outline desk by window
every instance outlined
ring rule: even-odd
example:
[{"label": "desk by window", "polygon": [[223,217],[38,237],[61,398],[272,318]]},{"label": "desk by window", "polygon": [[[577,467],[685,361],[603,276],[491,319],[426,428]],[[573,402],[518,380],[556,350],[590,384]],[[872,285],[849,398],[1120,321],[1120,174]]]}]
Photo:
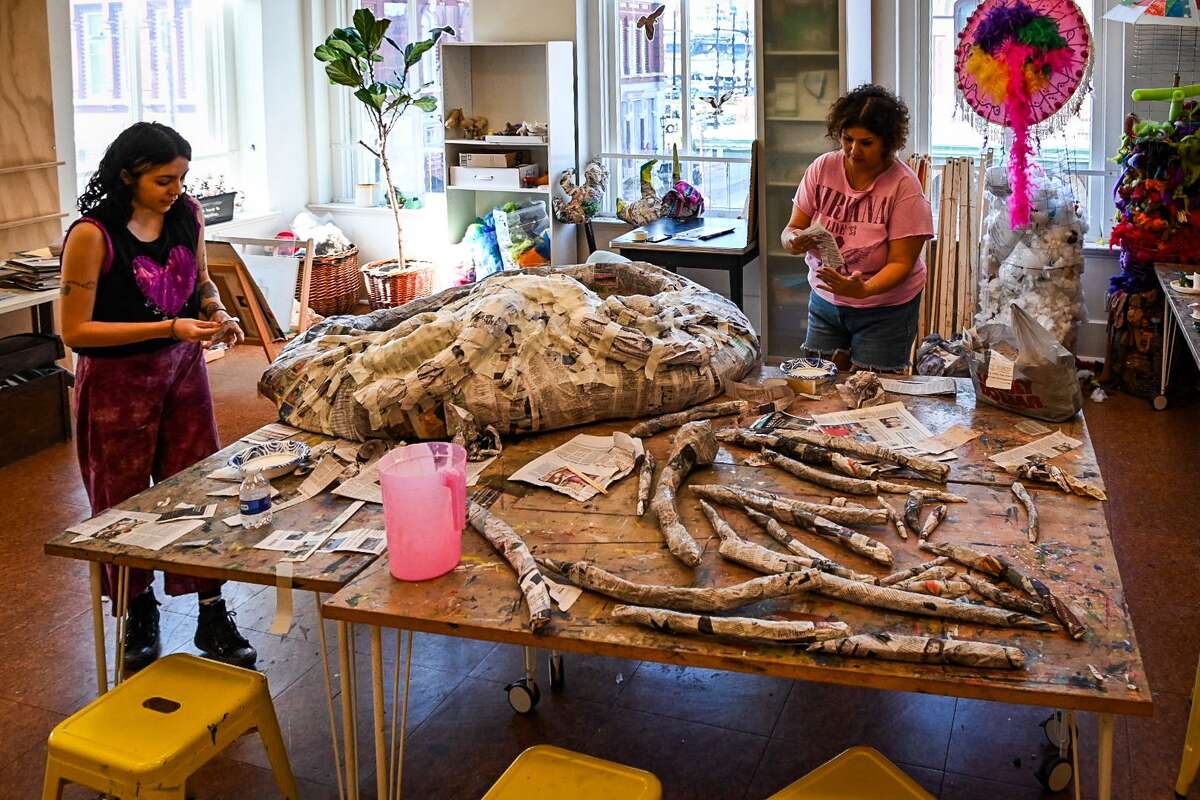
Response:
[{"label": "desk by window", "polygon": [[611,249],[630,259],[648,262],[675,272],[680,268],[722,270],[729,274],[730,298],[739,308],[743,308],[743,267],[758,255],[758,241],[751,236],[745,219],[712,217],[682,221],[666,218],[657,220],[635,230],[644,230],[651,236],[668,234],[673,237],[677,234],[702,228],[715,231],[725,228],[733,228],[731,232],[709,239],[679,239],[671,238],[658,242],[638,242],[633,240],[633,230],[609,242]]}]

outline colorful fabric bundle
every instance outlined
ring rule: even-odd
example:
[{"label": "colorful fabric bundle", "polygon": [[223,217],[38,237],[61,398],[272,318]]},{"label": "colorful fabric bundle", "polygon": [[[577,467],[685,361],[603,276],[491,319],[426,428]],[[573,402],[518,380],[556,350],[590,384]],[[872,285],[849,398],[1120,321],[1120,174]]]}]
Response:
[{"label": "colorful fabric bundle", "polygon": [[961,33],[956,54],[956,73],[960,100],[978,113],[977,126],[986,134],[993,126],[1012,128],[1014,137],[1009,163],[1012,192],[1009,202],[1011,226],[1019,229],[1029,224],[1032,192],[1029,177],[1032,151],[1030,137],[1035,124],[1048,131],[1060,129],[1077,113],[1085,95],[1091,72],[1092,53],[1091,38],[1086,19],[1072,0],[985,0],[972,15]]},{"label": "colorful fabric bundle", "polygon": [[1200,109],[1195,102],[1187,102],[1175,123],[1140,122],[1133,114],[1127,119],[1121,148],[1114,159],[1123,169],[1114,188],[1115,223],[1110,236],[1110,244],[1121,248],[1122,271],[1109,282],[1111,291],[1140,292],[1156,285],[1153,262],[1200,263]]}]

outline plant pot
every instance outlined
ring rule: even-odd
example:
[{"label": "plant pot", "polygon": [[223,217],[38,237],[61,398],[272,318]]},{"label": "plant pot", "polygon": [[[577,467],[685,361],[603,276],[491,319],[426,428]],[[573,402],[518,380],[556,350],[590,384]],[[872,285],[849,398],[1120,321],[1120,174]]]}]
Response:
[{"label": "plant pot", "polygon": [[432,290],[434,267],[432,263],[411,259],[407,261],[407,267],[401,271],[395,259],[383,259],[367,263],[361,268],[367,288],[371,310],[399,306],[418,298],[428,296]]}]

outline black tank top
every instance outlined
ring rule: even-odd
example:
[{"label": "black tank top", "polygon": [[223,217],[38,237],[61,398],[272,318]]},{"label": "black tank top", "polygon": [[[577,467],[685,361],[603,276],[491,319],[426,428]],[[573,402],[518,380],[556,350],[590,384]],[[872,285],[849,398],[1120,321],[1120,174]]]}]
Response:
[{"label": "black tank top", "polygon": [[[67,235],[81,222],[89,222],[100,227],[105,236],[106,253],[97,287],[92,319],[99,322],[155,322],[175,318],[196,318],[199,312],[199,299],[196,289],[198,266],[195,257],[199,232],[195,201],[184,195],[166,216],[160,236],[152,242],[141,241],[122,223],[103,213],[82,217],[73,224]],[[160,338],[116,346],[78,348],[75,352],[94,357],[114,357],[148,353],[176,343],[172,338]]]}]

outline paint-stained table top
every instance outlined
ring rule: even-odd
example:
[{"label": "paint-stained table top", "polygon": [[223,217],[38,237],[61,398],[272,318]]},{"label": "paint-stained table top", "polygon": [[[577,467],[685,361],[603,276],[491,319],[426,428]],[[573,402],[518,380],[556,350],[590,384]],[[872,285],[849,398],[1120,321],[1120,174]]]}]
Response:
[{"label": "paint-stained table top", "polygon": [[[204,477],[227,462],[230,457],[250,445],[242,439],[212,456],[116,506],[124,510],[164,512],[181,503],[200,505],[217,502],[217,511],[205,525],[157,552],[94,538],[73,544],[74,533],[62,533],[44,546],[47,554],[147,569],[172,571],[192,576],[273,585],[281,552],[253,548],[268,535],[274,529],[316,530],[332,520],[350,505],[351,501],[328,493],[274,513],[273,528],[249,530],[225,525],[221,520],[238,513],[238,497],[208,497],[207,492],[231,483]],[[294,564],[293,587],[322,592],[336,591],[377,557],[350,553],[314,553],[308,560]],[[367,503],[343,527],[348,528],[383,528],[382,507]],[[271,482],[283,494],[299,485],[303,477],[289,476]],[[328,438],[303,432],[292,438],[314,445]],[[199,548],[180,547],[181,542],[215,538],[215,543]]]},{"label": "paint-stained table top", "polygon": [[[1151,714],[1151,694],[1135,639],[1101,503],[1041,487],[1031,488],[1041,515],[1041,540],[1035,545],[1025,540],[1025,513],[1007,487],[1011,482],[986,456],[1034,439],[1011,428],[1021,418],[975,402],[968,383],[962,383],[956,400],[899,398],[936,434],[956,423],[981,429],[987,436],[958,449],[949,489],[972,499],[969,504],[950,504],[948,518],[933,535],[932,541],[956,542],[1006,556],[1068,601],[1089,629],[1084,641],[1071,641],[1065,634],[996,628],[907,615],[804,594],[762,602],[730,614],[785,619],[842,620],[858,633],[886,631],[984,640],[1023,648],[1028,659],[1025,671],[984,670],[810,655],[792,647],[748,644],[668,634],[607,619],[615,602],[586,591],[568,612],[557,611],[546,635],[536,637],[528,633],[526,609],[510,567],[477,532],[464,532],[462,561],[452,573],[429,582],[407,583],[391,578],[384,558],[374,563],[322,606],[325,616],[347,621],[564,650],[818,681],[1122,714]],[[588,559],[623,577],[640,582],[690,586],[725,586],[755,577],[755,573],[724,560],[717,552],[718,542],[687,484],[714,483],[771,490],[825,502],[835,494],[772,468],[745,465],[749,450],[724,446],[714,467],[694,471],[679,494],[682,519],[704,550],[702,564],[693,571],[666,551],[652,516],[635,517],[636,478],[626,478],[586,504],[551,491],[505,480],[517,467],[577,434],[627,430],[632,422],[610,422],[530,437],[511,443],[481,481],[502,492],[490,509],[516,529],[537,555],[562,560]],[[1069,424],[1048,426],[1085,441],[1083,447],[1053,460],[1073,473],[1098,482],[1098,468],[1081,416]],[[913,538],[903,542],[888,525],[860,528],[893,549],[897,570],[929,559]],[[880,575],[888,571],[814,535],[789,526],[792,534],[855,570]],[[781,549],[740,512],[720,507],[721,514],[748,540]],[[794,414],[845,408],[834,396],[820,401],[796,401]],[[669,448],[671,431],[645,441],[662,463]]]}]

